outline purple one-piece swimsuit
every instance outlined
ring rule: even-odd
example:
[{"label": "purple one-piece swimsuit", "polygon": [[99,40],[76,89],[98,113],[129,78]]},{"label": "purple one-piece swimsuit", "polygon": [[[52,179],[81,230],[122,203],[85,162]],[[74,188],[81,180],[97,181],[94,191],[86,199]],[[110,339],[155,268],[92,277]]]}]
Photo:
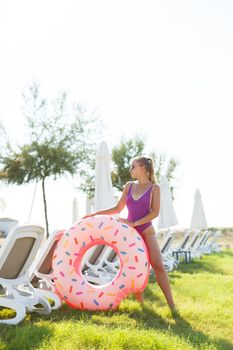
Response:
[{"label": "purple one-piece swimsuit", "polygon": [[[150,211],[150,198],[151,192],[153,185],[143,193],[143,194],[139,199],[135,200],[134,199],[132,195],[132,183],[131,183],[126,199],[126,205],[128,209],[128,220],[134,222],[142,218],[147,215]],[[152,222],[151,221],[144,224],[137,226],[134,227],[140,234],[145,231],[148,227],[152,226]]]}]

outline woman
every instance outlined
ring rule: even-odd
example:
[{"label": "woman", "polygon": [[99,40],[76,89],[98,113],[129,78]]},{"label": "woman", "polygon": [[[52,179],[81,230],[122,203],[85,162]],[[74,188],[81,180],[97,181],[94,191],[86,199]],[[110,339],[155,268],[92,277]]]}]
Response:
[{"label": "woman", "polygon": [[[158,284],[163,292],[171,311],[175,311],[175,306],[172,295],[168,276],[164,267],[160,250],[155,234],[155,231],[153,226],[151,220],[158,216],[160,208],[160,190],[155,177],[153,163],[152,159],[144,156],[138,156],[132,160],[130,170],[131,176],[135,181],[131,181],[126,183],[121,197],[118,202],[114,207],[98,211],[85,216],[104,215],[110,215],[120,213],[125,206],[126,205],[128,209],[128,218],[126,219],[120,218],[120,221],[130,226],[134,227],[143,238],[148,250],[150,263],[155,273]],[[138,301],[142,303],[143,301],[143,293],[136,293],[135,296]]]}]

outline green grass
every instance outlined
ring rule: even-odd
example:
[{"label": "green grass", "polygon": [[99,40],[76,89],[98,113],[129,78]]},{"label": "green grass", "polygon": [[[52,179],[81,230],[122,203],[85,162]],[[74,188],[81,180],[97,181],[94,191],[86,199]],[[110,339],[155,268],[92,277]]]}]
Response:
[{"label": "green grass", "polygon": [[[145,304],[142,308],[131,296],[122,302],[117,312],[83,312],[71,309],[65,305],[59,310],[45,317],[34,315],[27,315],[26,319],[17,326],[0,325],[0,350],[54,349],[71,350],[76,349],[81,350],[108,349],[115,350],[145,350],[149,349],[194,350],[229,350],[233,348],[233,250],[202,257],[189,264],[180,264],[178,270],[169,274],[175,300],[181,314],[174,319],[167,306],[161,291],[155,282],[155,278],[152,276],[145,292]],[[0,317],[6,317],[7,310],[3,308],[0,312]],[[8,309],[8,314],[12,313]]]}]

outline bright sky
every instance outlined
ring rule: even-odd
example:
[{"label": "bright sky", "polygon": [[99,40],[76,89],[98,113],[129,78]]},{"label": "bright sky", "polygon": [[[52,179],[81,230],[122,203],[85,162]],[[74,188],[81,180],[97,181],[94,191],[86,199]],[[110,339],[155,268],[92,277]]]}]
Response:
[{"label": "bright sky", "polygon": [[[193,0],[187,1],[159,0],[36,0],[0,0],[0,40],[1,54],[0,77],[0,118],[15,138],[23,138],[22,102],[21,93],[34,80],[38,81],[45,96],[54,97],[60,92],[66,90],[74,101],[83,102],[88,108],[97,108],[107,127],[105,138],[110,147],[119,142],[122,136],[128,137],[140,133],[146,136],[149,150],[156,150],[175,157],[179,163],[174,204],[179,224],[189,227],[191,219],[195,190],[199,188],[209,226],[233,226],[232,204],[233,192],[232,132],[231,121],[233,113],[233,2],[228,0]],[[22,221],[27,220],[34,186],[5,188],[1,183],[0,196],[6,200],[7,206],[2,216],[10,215]],[[72,216],[65,201],[72,201],[73,196],[82,198],[73,187],[74,183],[67,180],[65,193],[60,190],[60,203],[52,190],[52,186],[62,188],[61,183],[50,185],[49,204],[52,228],[69,224]],[[39,210],[35,205],[32,218],[40,223]],[[41,201],[38,194],[35,201]],[[81,213],[84,206],[80,203]]]}]

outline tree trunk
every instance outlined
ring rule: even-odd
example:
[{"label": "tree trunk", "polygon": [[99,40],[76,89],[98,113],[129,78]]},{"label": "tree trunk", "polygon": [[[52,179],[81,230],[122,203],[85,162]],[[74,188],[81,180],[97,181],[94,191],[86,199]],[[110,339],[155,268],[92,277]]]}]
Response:
[{"label": "tree trunk", "polygon": [[43,178],[42,181],[42,189],[43,195],[44,211],[45,216],[46,230],[46,236],[48,239],[49,233],[49,227],[48,222],[47,207],[46,199],[45,190],[45,178]]}]

